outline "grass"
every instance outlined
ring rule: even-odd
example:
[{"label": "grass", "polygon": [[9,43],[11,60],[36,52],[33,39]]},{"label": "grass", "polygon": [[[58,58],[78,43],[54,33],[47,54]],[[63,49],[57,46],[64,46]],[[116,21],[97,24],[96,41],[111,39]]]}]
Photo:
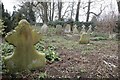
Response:
[{"label": "grass", "polygon": [[[79,37],[74,39],[73,35],[72,38],[69,37],[62,34],[63,35],[56,35],[55,28],[49,28],[47,35],[44,35],[43,38],[43,42],[45,43],[42,43],[46,46],[40,45],[36,46],[38,50],[39,48],[40,52],[45,46],[45,49],[50,45],[56,48],[57,49],[62,48],[64,53],[64,50],[68,52],[66,53],[69,53],[69,51],[73,51],[73,53],[77,52],[78,54],[83,55],[85,56],[83,57],[90,55],[88,54],[92,55],[93,53],[98,54],[99,54],[99,49],[102,49],[102,52],[104,49],[104,53],[106,51],[105,55],[107,53],[109,53],[109,50],[108,52],[105,50],[111,46],[106,45],[109,44],[107,39],[106,40],[102,40],[100,39],[99,41],[99,39],[95,41],[90,41],[90,43],[88,44],[79,44]],[[105,35],[102,33],[103,34],[99,33],[101,34],[97,33],[93,33],[95,34],[92,34],[93,39],[95,37],[102,37],[106,38],[108,37],[105,33]],[[41,72],[43,73],[39,73],[38,78],[39,76],[40,80],[45,78],[46,77],[50,75],[45,72]],[[82,75],[83,75],[88,71],[83,68],[85,67],[81,68],[80,67],[79,71],[81,74]],[[11,49],[12,45],[10,48],[10,45],[7,49],[6,47],[5,50],[8,49],[10,49],[6,51],[13,50]],[[56,56],[54,54],[50,49],[51,52],[50,53],[54,56],[51,56],[51,58]],[[71,59],[75,58],[73,56],[78,57],[74,55],[69,55],[69,54],[65,57],[70,56],[70,57],[72,56],[73,58]],[[115,40],[111,40],[111,41],[108,41],[113,43],[117,42]],[[40,28],[40,27],[36,27],[36,28],[39,32]],[[54,67],[57,65],[53,66]],[[7,53],[9,53],[8,51]],[[80,77],[79,75],[78,77]],[[48,51],[49,53],[49,50]],[[111,53],[112,55],[112,52]]]},{"label": "grass", "polygon": [[[86,55],[95,50],[95,49],[98,50],[99,50],[99,47],[104,47],[102,48],[107,47],[109,47],[105,45],[108,43],[106,43],[108,40],[108,35],[103,33],[95,33],[91,35],[92,38],[96,38],[96,37],[99,39],[95,40],[92,41],[92,39],[89,44],[79,44],[79,37],[78,39],[74,39],[74,37],[70,38],[67,38],[69,37],[62,34],[63,35],[56,35],[54,31],[56,29],[54,28],[50,28],[48,32],[49,34],[44,36],[43,39],[47,44],[50,44],[56,47],[57,48],[59,48],[71,50],[75,51],[76,50],[81,51],[80,54]],[[111,40],[112,42],[116,42],[116,40]]]}]

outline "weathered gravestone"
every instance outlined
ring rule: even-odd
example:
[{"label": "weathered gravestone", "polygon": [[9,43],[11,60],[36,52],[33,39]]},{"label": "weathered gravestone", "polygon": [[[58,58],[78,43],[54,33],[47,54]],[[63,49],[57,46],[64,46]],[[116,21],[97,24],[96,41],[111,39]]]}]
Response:
[{"label": "weathered gravestone", "polygon": [[46,24],[43,24],[42,28],[41,26],[41,33],[43,34],[47,34],[48,30],[48,26]]},{"label": "weathered gravestone", "polygon": [[92,34],[92,26],[90,26],[92,25],[88,26],[87,34],[88,32],[88,34]]},{"label": "weathered gravestone", "polygon": [[81,28],[80,34],[84,33],[85,31],[86,33],[85,27],[87,26],[83,25],[82,26],[82,30]]},{"label": "weathered gravestone", "polygon": [[56,34],[61,34],[63,30],[62,31],[62,26],[60,25],[56,25]]},{"label": "weathered gravestone", "polygon": [[66,33],[70,33],[71,31],[71,26],[72,25],[68,24],[65,26],[65,28],[64,32]]},{"label": "weathered gravestone", "polygon": [[79,43],[82,44],[88,44],[90,41],[90,35],[88,33],[84,32],[80,35],[80,38]]},{"label": "weathered gravestone", "polygon": [[13,54],[5,58],[5,63],[6,67],[11,71],[9,72],[14,72],[19,71],[32,69],[36,68],[40,68],[44,67],[46,62],[45,55],[44,53],[41,53],[35,50],[34,44],[36,44],[41,38],[40,34],[39,34],[33,30],[32,29],[29,23],[24,19],[20,21],[18,25],[15,29],[15,30],[7,34],[7,37],[6,35],[5,40],[9,43],[14,45],[15,46],[15,50]]},{"label": "weathered gravestone", "polygon": [[79,34],[79,32],[77,28],[77,27],[76,23],[73,27],[74,29],[73,30],[73,34]]}]

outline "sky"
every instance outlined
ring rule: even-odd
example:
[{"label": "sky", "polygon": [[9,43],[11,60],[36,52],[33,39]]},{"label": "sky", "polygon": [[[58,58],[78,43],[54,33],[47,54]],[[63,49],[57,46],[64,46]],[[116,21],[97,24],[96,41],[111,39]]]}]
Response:
[{"label": "sky", "polygon": [[6,9],[10,12],[14,11],[13,10],[13,6],[19,4],[14,0],[0,0],[3,2],[4,6],[5,10]]},{"label": "sky", "polygon": [[[17,6],[19,4],[18,0],[1,0],[3,3],[4,4],[4,8],[8,10],[8,12],[10,12],[12,14],[14,4],[15,5]],[[118,13],[117,10],[117,4],[116,0],[109,0],[104,0],[104,3],[101,3],[105,6],[111,3],[111,1],[112,1],[112,6],[109,6],[105,11],[105,13],[109,13],[110,10],[114,10],[116,14]],[[100,7],[98,3],[94,3],[96,4],[92,4],[98,7],[91,9],[93,12],[98,13],[99,12],[98,9]],[[84,13],[85,10],[83,10],[83,12],[80,12],[80,13],[81,17],[81,21],[83,19],[84,21],[85,15],[83,15]],[[64,2],[68,2],[73,1],[73,0],[63,0]],[[67,8],[67,5],[65,5],[63,10],[64,12],[65,8],[66,6]],[[89,0],[83,0],[82,1],[86,2]],[[40,1],[46,1],[44,0],[37,0]],[[74,1],[78,1],[76,0],[74,0]],[[51,0],[47,0],[49,1]],[[83,13],[82,15],[81,13]],[[26,0],[24,0],[24,1],[25,1]],[[56,1],[57,0],[55,0],[55,1]],[[95,0],[93,0],[93,1],[94,1]]]}]

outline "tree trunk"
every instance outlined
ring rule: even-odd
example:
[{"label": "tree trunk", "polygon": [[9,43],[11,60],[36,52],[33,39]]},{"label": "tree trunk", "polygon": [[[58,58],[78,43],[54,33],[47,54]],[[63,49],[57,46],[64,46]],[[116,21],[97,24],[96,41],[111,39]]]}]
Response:
[{"label": "tree trunk", "polygon": [[48,8],[47,2],[41,2],[42,5],[44,9],[44,13],[43,18],[44,18],[43,22],[46,23],[48,22],[48,16],[47,12]]},{"label": "tree trunk", "polygon": [[76,14],[75,21],[79,21],[79,14],[80,4],[81,0],[79,0],[77,6]]},{"label": "tree trunk", "polygon": [[119,14],[120,12],[120,0],[119,2],[117,2]]},{"label": "tree trunk", "polygon": [[52,18],[51,12],[52,12],[51,2],[49,4],[50,6],[49,15],[49,19],[51,22]]},{"label": "tree trunk", "polygon": [[61,16],[62,6],[62,2],[58,2],[58,20],[61,20]]},{"label": "tree trunk", "polygon": [[88,22],[89,21],[90,11],[91,0],[89,0],[88,5],[87,15],[86,22]]},{"label": "tree trunk", "polygon": [[[117,21],[118,28],[118,32],[117,36],[118,42],[118,50],[120,47],[120,41],[119,43],[120,39],[120,0],[117,1],[117,2],[119,14],[118,17],[118,23]],[[119,69],[119,71],[118,71],[120,75],[120,66],[118,67]],[[118,62],[120,62],[120,59],[118,59]]]},{"label": "tree trunk", "polygon": [[118,9],[119,14],[118,17],[118,23],[117,21],[118,28],[117,26],[118,30],[118,40],[120,40],[120,1],[117,1]]},{"label": "tree trunk", "polygon": [[74,2],[72,2],[71,13],[70,19],[71,18],[72,19],[74,8],[73,10],[74,6]]},{"label": "tree trunk", "polygon": [[52,9],[52,22],[54,17],[54,13],[55,5],[54,7],[55,3],[56,2],[53,2]]}]

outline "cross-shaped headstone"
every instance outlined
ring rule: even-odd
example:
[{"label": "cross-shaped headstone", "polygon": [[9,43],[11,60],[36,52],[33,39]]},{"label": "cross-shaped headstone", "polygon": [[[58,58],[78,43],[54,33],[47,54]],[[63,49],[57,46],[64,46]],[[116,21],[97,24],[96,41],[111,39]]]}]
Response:
[{"label": "cross-shaped headstone", "polygon": [[15,50],[13,54],[5,58],[5,62],[6,66],[9,70],[13,72],[20,71],[28,69],[39,68],[40,66],[40,68],[45,66],[46,61],[45,58],[45,54],[43,53],[37,52],[35,49],[34,44],[36,44],[41,38],[40,34],[39,34],[34,30],[32,28],[28,22],[24,19],[20,21],[18,25],[15,29],[15,30],[9,33],[5,38],[7,42],[13,44],[15,46]]},{"label": "cross-shaped headstone", "polygon": [[89,28],[87,32],[89,34],[93,33],[92,32],[92,26],[91,25],[87,27]]},{"label": "cross-shaped headstone", "polygon": [[77,28],[77,27],[76,23],[73,27],[74,29],[73,30],[73,34],[79,34],[79,32]]},{"label": "cross-shaped headstone", "polygon": [[82,24],[82,28],[80,33],[82,34],[82,33],[86,32],[85,27],[87,26],[83,25]]}]

